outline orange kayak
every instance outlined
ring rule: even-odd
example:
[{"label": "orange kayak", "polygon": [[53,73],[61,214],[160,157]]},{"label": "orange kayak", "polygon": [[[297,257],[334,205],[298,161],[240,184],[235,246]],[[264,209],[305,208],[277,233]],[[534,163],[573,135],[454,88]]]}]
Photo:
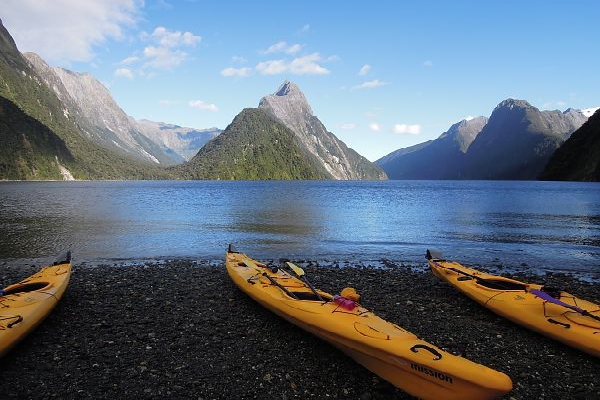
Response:
[{"label": "orange kayak", "polygon": [[292,273],[281,268],[271,267],[234,250],[231,245],[226,254],[226,266],[229,276],[240,289],[263,306],[301,328],[334,345],[363,366],[409,394],[424,399],[492,399],[500,397],[512,389],[512,382],[507,375],[461,357],[453,355],[419,338],[411,332],[381,318],[358,303],[359,296],[349,288],[344,289],[341,296],[335,296],[314,288],[305,278],[302,269],[290,262],[286,265]]},{"label": "orange kayak", "polygon": [[68,252],[63,255],[52,265],[43,268],[35,274],[15,284],[6,287],[0,291],[0,356],[2,356],[14,346],[44,320],[60,300],[68,285],[71,273],[71,254]]},{"label": "orange kayak", "polygon": [[600,305],[584,300],[564,291],[485,273],[442,258],[440,254],[428,251],[427,257],[432,273],[488,309],[516,323],[597,357],[600,357]]}]

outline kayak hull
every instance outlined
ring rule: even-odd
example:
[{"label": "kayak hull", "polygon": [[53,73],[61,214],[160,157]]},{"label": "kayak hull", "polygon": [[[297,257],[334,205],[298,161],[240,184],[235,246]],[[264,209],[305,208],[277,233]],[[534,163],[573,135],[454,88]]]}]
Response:
[{"label": "kayak hull", "polygon": [[[545,293],[549,289],[537,284],[528,283],[500,276],[488,274],[462,265],[458,263],[434,258],[428,258],[428,263],[434,275],[447,282],[478,303],[496,313],[518,324],[594,356],[600,357],[600,306],[563,291],[559,294],[553,293],[556,299]],[[586,316],[574,310],[574,308],[590,311],[591,316]]]},{"label": "kayak hull", "polygon": [[[368,369],[409,394],[425,399],[492,399],[500,397],[512,389],[512,382],[507,375],[484,366],[446,352],[392,323],[386,321],[359,305],[352,309],[344,309],[334,302],[331,294],[317,290],[323,300],[319,301],[313,291],[301,280],[280,269],[274,272],[266,266],[242,253],[228,251],[226,255],[226,268],[233,282],[245,293],[269,310],[299,327],[330,343]],[[302,299],[294,299],[289,293]]]},{"label": "kayak hull", "polygon": [[43,268],[35,274],[15,284],[8,286],[2,290],[0,297],[0,357],[4,355],[20,341],[39,325],[54,308],[64,293],[69,283],[71,271],[70,253],[67,258]]}]

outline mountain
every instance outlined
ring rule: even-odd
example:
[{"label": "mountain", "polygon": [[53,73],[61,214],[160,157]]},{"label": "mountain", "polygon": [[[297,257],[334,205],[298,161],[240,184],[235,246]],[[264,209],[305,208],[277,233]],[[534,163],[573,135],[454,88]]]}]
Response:
[{"label": "mountain", "polygon": [[454,125],[437,139],[406,149],[397,150],[376,161],[377,165],[381,166],[391,179],[480,179],[501,180],[505,179],[524,180],[536,179],[555,150],[576,130],[587,120],[586,114],[579,110],[569,109],[563,112],[557,111],[541,111],[522,100],[507,99],[499,104],[493,111],[489,119],[482,117],[469,121],[463,121]]},{"label": "mountain", "polygon": [[586,181],[600,181],[600,109],[596,109],[595,113],[556,150],[540,175],[539,178],[543,180],[563,180]]},{"label": "mountain", "polygon": [[278,119],[294,133],[311,154],[313,154],[333,179],[344,180],[356,180],[367,179],[378,180],[387,179],[386,174],[377,166],[353,150],[349,148],[332,133],[327,131],[325,127],[314,114],[304,95],[296,85],[289,81],[285,81],[274,94],[263,97],[260,101],[258,108],[266,111]]},{"label": "mountain", "polygon": [[199,129],[178,126],[178,125],[141,119],[136,121],[138,130],[155,143],[161,146],[164,152],[172,155],[172,158],[180,163],[190,160],[208,141],[220,134],[222,130],[217,128]]},{"label": "mountain", "polygon": [[0,134],[4,147],[0,153],[0,179],[60,179],[72,177],[76,179],[132,179],[169,177],[165,171],[117,154],[98,145],[84,136],[69,109],[48,86],[18,50],[11,36],[0,21],[0,97],[3,117]]},{"label": "mountain", "polygon": [[460,179],[466,156],[467,149],[489,120],[485,117],[480,117],[461,121],[451,126],[449,130],[433,141],[429,141],[407,148],[397,150],[374,162],[385,171],[390,179]]},{"label": "mountain", "polygon": [[528,180],[536,179],[556,149],[576,130],[585,122],[586,118],[580,111],[569,109],[563,113],[557,110],[553,111],[541,111],[524,100],[507,99],[499,104],[492,113],[488,122],[473,142],[468,149],[462,176],[463,179]]},{"label": "mountain", "polygon": [[170,168],[176,173],[186,179],[237,180],[305,180],[330,179],[331,175],[321,166],[318,159],[312,155],[298,139],[295,134],[280,121],[262,109],[248,108],[240,112],[223,132],[209,142],[187,163]]},{"label": "mountain", "polygon": [[54,91],[65,107],[65,112],[72,117],[82,132],[90,139],[104,147],[144,161],[167,165],[183,162],[182,157],[161,146],[142,133],[136,121],[125,113],[114,100],[107,88],[89,73],[79,73],[60,68],[50,68],[36,53],[24,53],[24,57],[29,61],[31,66],[50,88]]}]

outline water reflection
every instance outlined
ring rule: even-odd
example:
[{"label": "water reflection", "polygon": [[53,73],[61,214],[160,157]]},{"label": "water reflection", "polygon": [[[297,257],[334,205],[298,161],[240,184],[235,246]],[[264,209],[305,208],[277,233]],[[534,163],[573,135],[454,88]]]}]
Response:
[{"label": "water reflection", "polygon": [[406,181],[368,182],[159,182],[0,182],[0,260],[51,258],[69,247],[78,261],[183,257],[202,257],[221,258],[228,243],[236,243],[239,248],[259,257],[352,258],[376,260],[384,258],[422,262],[426,248],[434,247],[444,251],[448,256],[469,263],[492,262],[517,265],[526,264],[554,268],[591,269],[600,266],[600,185],[587,183]]}]

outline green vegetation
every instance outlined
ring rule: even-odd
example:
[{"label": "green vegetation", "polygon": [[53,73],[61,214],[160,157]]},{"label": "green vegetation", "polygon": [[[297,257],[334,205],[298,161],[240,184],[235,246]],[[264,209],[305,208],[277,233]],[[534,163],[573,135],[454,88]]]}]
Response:
[{"label": "green vegetation", "polygon": [[331,179],[331,175],[321,167],[316,158],[301,146],[293,132],[276,119],[260,109],[249,108],[242,111],[227,128],[224,132],[206,144],[193,159],[187,163],[170,169],[187,179],[267,180],[308,180]]},{"label": "green vegetation", "polygon": [[585,181],[600,181],[600,111],[596,111],[578,130],[573,133],[569,139],[560,147],[555,151],[539,178],[542,180],[562,180]]},{"label": "green vegetation", "polygon": [[61,179],[57,161],[71,172],[75,179],[166,179],[173,178],[171,174],[157,165],[134,160],[127,156],[117,154],[96,144],[84,136],[76,124],[68,117],[63,105],[50,88],[32,71],[27,62],[18,51],[12,39],[4,27],[0,23],[0,90],[1,106],[0,137],[3,145],[0,151],[0,179]]}]

